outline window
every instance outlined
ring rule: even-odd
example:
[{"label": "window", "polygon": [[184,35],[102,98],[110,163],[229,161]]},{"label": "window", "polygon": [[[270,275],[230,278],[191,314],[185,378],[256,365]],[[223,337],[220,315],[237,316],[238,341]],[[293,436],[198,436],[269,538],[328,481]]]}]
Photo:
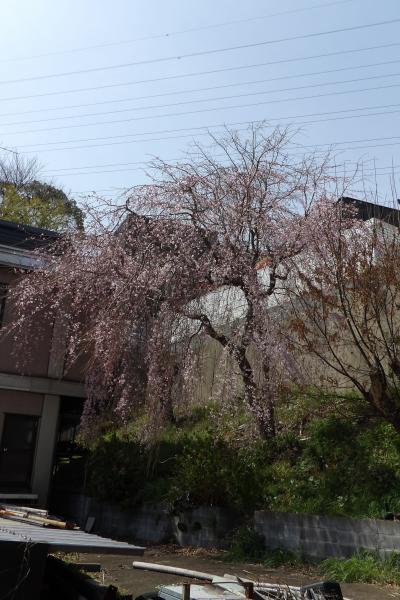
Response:
[{"label": "window", "polygon": [[8,287],[7,284],[0,282],[0,328],[3,323],[5,310],[6,299]]}]

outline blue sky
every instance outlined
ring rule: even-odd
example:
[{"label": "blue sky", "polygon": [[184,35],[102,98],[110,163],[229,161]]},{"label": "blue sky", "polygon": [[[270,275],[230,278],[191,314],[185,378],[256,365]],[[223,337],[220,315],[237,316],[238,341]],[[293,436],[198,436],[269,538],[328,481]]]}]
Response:
[{"label": "blue sky", "polygon": [[[5,0],[1,3],[0,74],[0,144],[39,158],[43,176],[79,198],[79,194],[98,190],[113,197],[119,189],[146,181],[141,164],[154,155],[167,159],[178,158],[193,139],[205,139],[200,128],[262,120],[302,127],[296,141],[311,150],[317,145],[333,144],[340,162],[364,161],[367,186],[375,186],[375,175],[382,201],[390,197],[389,172],[400,173],[400,0],[282,0],[235,2],[231,0],[146,1],[126,0]],[[250,46],[195,56],[185,56],[234,46]],[[308,35],[337,29],[346,30],[324,35]],[[359,27],[380,22],[388,23],[370,27]],[[296,36],[297,40],[276,41]]]}]

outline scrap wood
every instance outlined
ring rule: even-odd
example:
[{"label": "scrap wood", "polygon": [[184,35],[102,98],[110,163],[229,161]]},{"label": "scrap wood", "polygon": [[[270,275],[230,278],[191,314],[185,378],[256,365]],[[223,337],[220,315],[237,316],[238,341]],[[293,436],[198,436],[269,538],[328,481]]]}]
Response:
[{"label": "scrap wood", "polygon": [[39,527],[43,527],[43,524],[23,517],[11,515],[12,514],[1,514],[1,511],[0,513],[0,517],[2,518],[20,523],[26,523],[32,525],[38,526]]},{"label": "scrap wood", "polygon": [[46,509],[42,509],[30,506],[29,507],[18,505],[6,504],[2,503],[1,508],[11,511],[16,512],[18,512],[36,514],[43,517],[47,518],[48,516],[48,512]]},{"label": "scrap wood", "polygon": [[70,521],[65,521],[43,517],[36,515],[31,514],[16,510],[8,510],[3,507],[0,507],[0,517],[9,518],[13,520],[18,520],[22,522],[26,522],[43,526],[55,527],[56,528],[72,530],[77,529],[76,524]]}]

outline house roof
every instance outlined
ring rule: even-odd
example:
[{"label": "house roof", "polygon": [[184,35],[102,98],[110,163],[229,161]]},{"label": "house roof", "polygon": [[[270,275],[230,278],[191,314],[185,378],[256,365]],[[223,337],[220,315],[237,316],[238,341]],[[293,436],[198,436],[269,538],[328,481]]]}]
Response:
[{"label": "house roof", "polygon": [[359,218],[366,220],[373,218],[379,219],[389,224],[399,226],[400,224],[400,210],[396,208],[382,205],[350,197],[342,196],[339,201],[345,204],[352,205],[356,208]]},{"label": "house roof", "polygon": [[0,219],[0,245],[23,250],[32,250],[46,246],[55,241],[59,238],[59,233],[45,229],[3,220]]}]

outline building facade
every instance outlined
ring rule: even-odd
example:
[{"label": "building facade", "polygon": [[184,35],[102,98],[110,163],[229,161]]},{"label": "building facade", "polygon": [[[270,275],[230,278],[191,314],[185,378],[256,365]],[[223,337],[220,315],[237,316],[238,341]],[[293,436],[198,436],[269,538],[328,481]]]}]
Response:
[{"label": "building facade", "polygon": [[37,259],[34,254],[35,249],[53,243],[58,237],[54,232],[0,220],[0,502],[24,502],[42,506],[47,504],[57,445],[65,443],[75,434],[76,422],[72,423],[68,415],[82,405],[84,400],[83,369],[78,364],[65,372],[65,349],[63,329],[59,322],[49,323],[41,333],[31,341],[31,347],[26,349],[26,357],[17,354],[24,352],[11,337],[5,334],[5,326],[13,317],[13,308],[6,291],[16,279],[24,276],[24,272],[34,269]]}]

